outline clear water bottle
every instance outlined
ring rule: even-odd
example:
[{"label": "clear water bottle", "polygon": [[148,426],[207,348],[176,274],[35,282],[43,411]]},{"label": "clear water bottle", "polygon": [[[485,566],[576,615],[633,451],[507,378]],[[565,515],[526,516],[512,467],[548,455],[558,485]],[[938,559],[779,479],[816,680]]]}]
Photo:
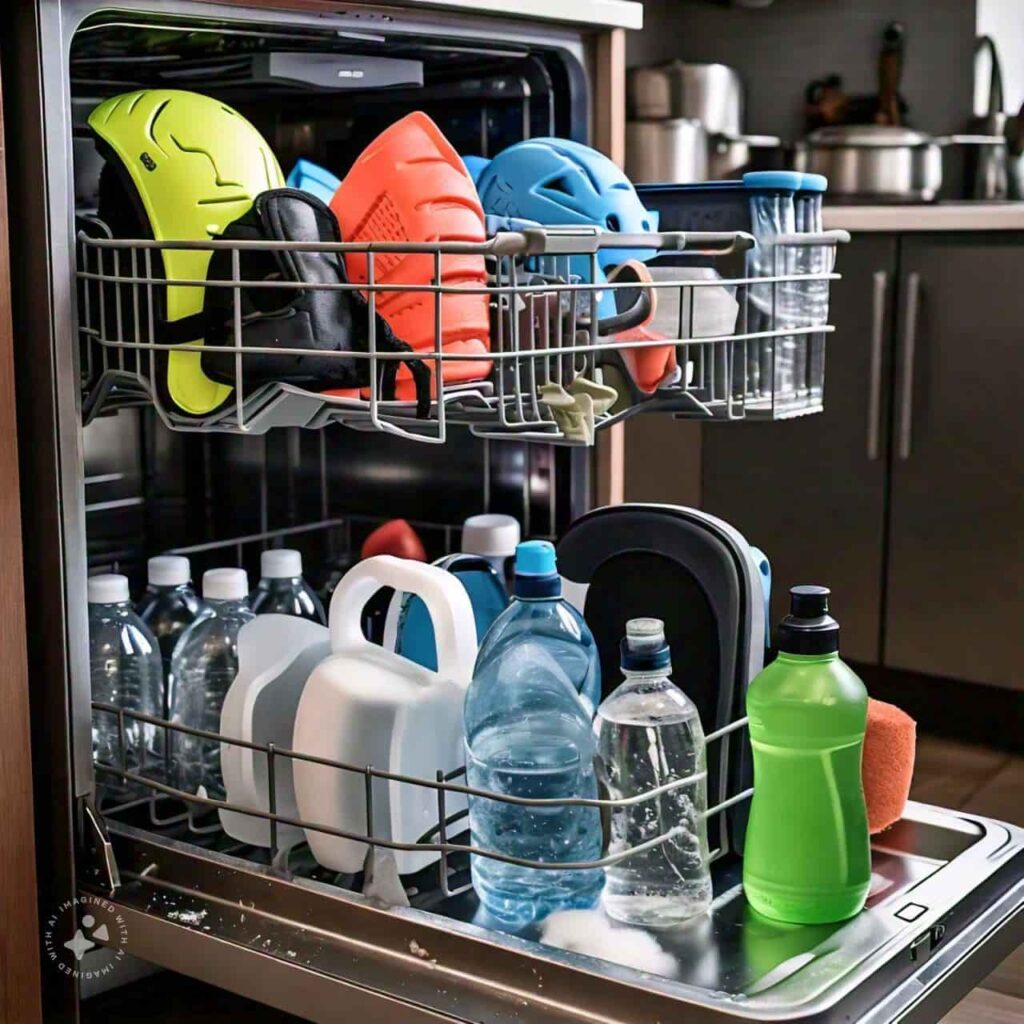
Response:
[{"label": "clear water bottle", "polygon": [[[190,561],[184,556],[162,555],[150,558],[147,563],[148,577],[147,589],[135,608],[139,616],[156,638],[162,658],[165,683],[165,700],[170,687],[171,658],[178,638],[203,611],[203,605],[191,585]],[[165,702],[161,715],[166,718],[168,709]]]},{"label": "clear water bottle", "polygon": [[[127,577],[116,574],[105,574],[89,578],[87,585],[92,700],[158,717],[163,716],[163,671],[157,640],[131,607]],[[136,774],[159,777],[162,760],[163,738],[157,728],[130,718],[124,718],[126,769]],[[92,734],[94,761],[119,769],[122,765],[118,718],[110,712],[94,711]],[[100,772],[97,780],[104,795],[120,799],[154,792],[139,784],[124,784],[108,773]]]},{"label": "clear water bottle", "polygon": [[[175,723],[212,732],[219,732],[221,708],[226,693],[238,670],[237,635],[242,626],[255,617],[248,603],[248,580],[244,569],[223,568],[208,570],[203,577],[203,597],[209,609],[181,635],[172,655],[170,718]],[[219,742],[170,731],[172,779],[177,787],[191,793],[204,786],[209,796],[223,797],[224,789],[221,771]]]},{"label": "clear water bottle", "polygon": [[324,608],[317,594],[304,579],[301,553],[293,549],[270,549],[261,553],[261,579],[251,598],[252,611],[256,614],[285,614],[307,619],[325,625],[326,619]]},{"label": "clear water bottle", "polygon": [[492,661],[500,661],[505,648],[516,643],[523,634],[549,651],[575,689],[591,705],[591,716],[600,700],[601,682],[597,645],[584,617],[561,596],[561,580],[558,575],[554,547],[547,541],[528,541],[517,545],[515,553],[513,592],[509,606],[493,623],[481,642],[475,674],[481,672]]},{"label": "clear water bottle", "polygon": [[[754,277],[774,277],[797,273],[797,247],[777,245],[778,235],[792,235],[796,230],[796,210],[793,193],[801,184],[803,176],[794,172],[763,171],[744,174],[743,181],[750,194],[751,229],[756,243],[751,255],[751,270]],[[760,396],[779,406],[790,404],[795,396],[800,365],[806,361],[806,342],[802,336],[782,335],[760,341],[759,366],[755,372],[752,366],[748,366],[748,377],[756,378]],[[753,326],[757,329],[781,330],[799,325],[803,314],[804,294],[801,282],[779,281],[772,283],[750,285],[748,295],[754,309]],[[752,352],[748,347],[748,363]]]},{"label": "clear water bottle", "polygon": [[[594,771],[593,705],[601,689],[595,642],[581,616],[561,599],[554,549],[549,543],[533,541],[518,545],[516,556],[515,598],[484,637],[465,704],[468,784],[498,794],[540,799],[594,798],[597,793]],[[565,863],[600,859],[602,838],[599,812],[595,807],[514,805],[477,797],[470,799],[470,822],[475,846],[533,861]],[[499,920],[517,927],[561,910],[595,905],[604,881],[601,869],[553,870],[526,868],[475,855],[470,862],[474,886],[485,909]]]},{"label": "clear water bottle", "polygon": [[599,771],[612,799],[629,798],[686,778],[692,780],[655,798],[611,811],[610,855],[666,835],[665,842],[608,867],[602,902],[609,916],[628,923],[653,927],[669,927],[708,910],[712,896],[706,828],[706,760],[704,736],[696,706],[671,681],[670,653],[661,620],[646,618],[630,620],[621,650],[624,681],[600,706],[595,724]]}]

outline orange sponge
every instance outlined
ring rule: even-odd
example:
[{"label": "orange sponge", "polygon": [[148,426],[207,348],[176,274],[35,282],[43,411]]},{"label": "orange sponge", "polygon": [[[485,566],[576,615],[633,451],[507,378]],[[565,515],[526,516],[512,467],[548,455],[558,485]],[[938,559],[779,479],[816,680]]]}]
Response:
[{"label": "orange sponge", "polygon": [[908,799],[915,760],[916,734],[916,722],[907,714],[896,706],[869,698],[866,732],[862,763],[862,780],[867,809],[869,831],[874,834],[886,829],[900,819]]}]

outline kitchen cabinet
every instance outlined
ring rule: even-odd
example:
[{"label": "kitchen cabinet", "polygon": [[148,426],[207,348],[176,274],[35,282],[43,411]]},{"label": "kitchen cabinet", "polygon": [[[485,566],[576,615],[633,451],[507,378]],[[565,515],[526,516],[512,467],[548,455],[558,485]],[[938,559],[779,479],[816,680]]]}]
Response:
[{"label": "kitchen cabinet", "polygon": [[874,663],[880,652],[888,431],[889,366],[891,361],[890,317],[898,241],[892,236],[866,236],[843,248],[839,255],[842,278],[832,288],[830,320],[838,326],[827,342],[825,408],[822,414],[787,421],[705,425],[703,443],[703,508],[738,526],[750,542],[764,549],[772,562],[774,584],[772,622],[787,613],[787,588],[798,583],[822,583],[833,588],[835,614],[842,624],[843,653],[855,660]]},{"label": "kitchen cabinet", "polygon": [[1024,456],[1021,390],[1024,385],[1024,237],[981,235],[907,236],[900,246],[900,348],[897,354],[883,660],[888,666],[1024,690]]},{"label": "kitchen cabinet", "polygon": [[828,342],[825,413],[783,424],[742,424],[732,429],[705,428],[703,446],[703,507],[735,523],[772,559],[775,581],[774,620],[783,614],[786,589],[800,582],[824,583],[833,589],[833,608],[843,627],[843,652],[855,661],[1005,687],[1022,688],[1024,597],[1024,450],[1021,446],[1019,393],[1024,377],[1024,347],[1019,342],[1024,313],[1024,237],[1015,233],[924,232],[917,234],[860,234],[840,255],[843,279],[833,287],[831,320],[839,326]]}]

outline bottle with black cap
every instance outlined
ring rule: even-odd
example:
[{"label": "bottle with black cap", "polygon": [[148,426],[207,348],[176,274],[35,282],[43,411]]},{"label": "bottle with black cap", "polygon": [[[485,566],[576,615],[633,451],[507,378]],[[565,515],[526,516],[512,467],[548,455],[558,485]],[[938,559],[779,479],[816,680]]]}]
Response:
[{"label": "bottle with black cap", "polygon": [[838,657],[839,624],[828,613],[829,589],[817,586],[799,586],[791,589],[791,610],[778,629],[778,657],[751,682],[746,701],[754,763],[754,792],[744,848],[743,881],[746,898],[755,911],[771,919],[800,924],[830,923],[847,919],[862,910],[870,884],[870,852],[866,811],[861,778],[861,760],[867,713],[867,692],[860,678]]}]

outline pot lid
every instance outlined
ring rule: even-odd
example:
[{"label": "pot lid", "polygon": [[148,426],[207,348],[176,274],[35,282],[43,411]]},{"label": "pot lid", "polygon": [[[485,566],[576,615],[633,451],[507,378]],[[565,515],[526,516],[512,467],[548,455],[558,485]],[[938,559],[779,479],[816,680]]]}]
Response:
[{"label": "pot lid", "polygon": [[926,145],[933,141],[931,135],[902,126],[864,124],[866,125],[835,125],[818,129],[807,136],[807,142],[812,145],[822,146],[898,147]]}]

